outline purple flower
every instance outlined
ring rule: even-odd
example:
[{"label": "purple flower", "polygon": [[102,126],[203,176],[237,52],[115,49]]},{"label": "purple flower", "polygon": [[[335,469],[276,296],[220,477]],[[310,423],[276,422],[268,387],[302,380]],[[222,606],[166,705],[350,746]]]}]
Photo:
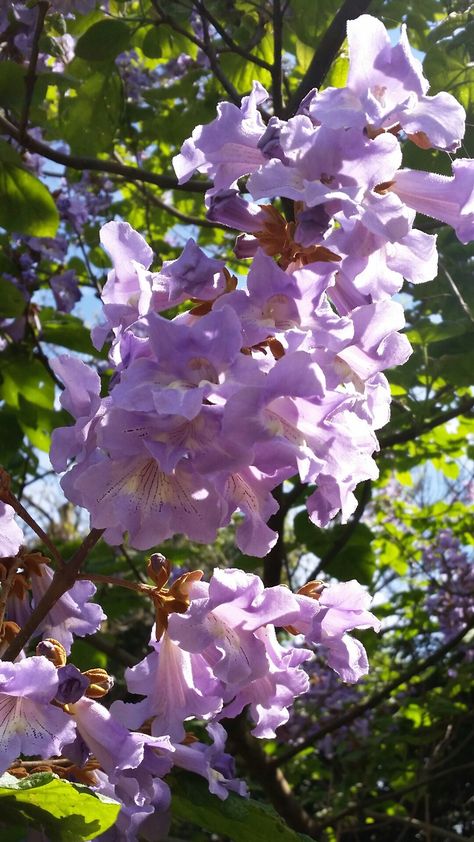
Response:
[{"label": "purple flower", "polygon": [[209,257],[199,248],[193,239],[189,239],[179,258],[171,261],[165,261],[162,268],[159,272],[152,275],[152,283],[153,293],[152,308],[158,310],[163,310],[182,302],[190,298],[212,300],[225,290],[224,262]]},{"label": "purple flower", "polygon": [[128,531],[131,546],[141,549],[147,549],[159,544],[174,533],[185,533],[190,539],[206,543],[214,540],[216,530],[221,522],[221,503],[209,480],[195,472],[185,460],[181,460],[169,475],[162,471],[155,459],[145,455],[119,459],[98,458],[75,467],[63,478],[62,485],[68,498],[89,509],[93,527],[105,529],[104,539],[113,544],[122,543],[124,532]]},{"label": "purple flower", "polygon": [[76,303],[80,300],[81,296],[76,277],[75,270],[69,270],[60,275],[53,276],[50,280],[50,285],[54,295],[57,309],[61,312],[68,313],[72,311]]},{"label": "purple flower", "polygon": [[369,131],[401,127],[415,143],[423,148],[433,147],[449,151],[456,151],[464,134],[465,112],[461,105],[450,95],[444,92],[432,97],[426,96],[429,84],[423,75],[421,63],[411,53],[405,25],[401,26],[400,43],[392,47],[388,33],[380,21],[369,15],[362,15],[355,20],[348,21],[347,29],[350,59],[350,69],[346,87],[339,89],[330,87],[312,97],[309,107],[310,116],[315,120],[334,129],[361,128],[369,127]]},{"label": "purple flower", "polygon": [[296,697],[308,691],[309,681],[306,672],[300,669],[300,665],[312,656],[311,651],[302,648],[282,647],[278,642],[274,627],[270,624],[256,631],[256,636],[264,643],[268,659],[268,670],[266,675],[255,679],[242,688],[224,708],[219,718],[237,716],[248,704],[250,715],[255,724],[251,732],[255,737],[268,739],[276,736],[276,729],[288,721],[289,711]]},{"label": "purple flower", "polygon": [[86,455],[89,449],[90,433],[94,426],[93,420],[101,405],[100,396],[101,383],[97,372],[78,359],[65,355],[51,360],[51,366],[54,372],[65,384],[65,388],[60,398],[60,403],[76,420],[76,424],[70,427],[58,428],[53,431],[50,453],[50,460],[55,470],[60,471],[65,469],[69,460],[74,457]]},{"label": "purple flower", "polygon": [[51,704],[58,690],[58,680],[56,668],[45,657],[33,656],[14,663],[0,662],[0,771],[2,772],[21,754],[28,756],[35,755],[45,758],[60,754],[63,746],[73,740],[75,735],[75,726],[71,718],[60,709]]},{"label": "purple flower", "polygon": [[194,653],[201,652],[212,667],[215,676],[231,688],[236,689],[254,679],[266,675],[268,666],[265,644],[255,636],[255,631],[268,623],[278,623],[285,617],[285,623],[292,621],[288,617],[299,615],[298,601],[290,591],[282,587],[264,589],[262,581],[258,576],[235,569],[215,569],[209,585],[207,594],[193,599],[185,614],[172,614],[169,621],[169,636],[186,651]]},{"label": "purple flower", "polygon": [[[69,654],[74,635],[82,637],[95,633],[99,629],[101,624],[106,617],[100,605],[88,602],[97,590],[91,582],[85,581],[76,581],[73,587],[60,597],[51,608],[48,614],[36,630],[46,638],[52,637],[60,642]],[[41,575],[31,574],[31,585],[34,603],[36,606],[53,581],[53,570],[44,563],[41,567]]]},{"label": "purple flower", "polygon": [[167,736],[159,737],[152,737],[139,733],[130,733],[104,706],[93,700],[83,697],[69,707],[70,712],[76,724],[78,732],[111,780],[122,771],[136,768],[143,762],[147,746],[168,751],[174,750]]},{"label": "purple flower", "polygon": [[11,506],[0,501],[0,558],[7,557],[15,557],[24,539],[23,532],[14,519],[15,515],[14,509]]},{"label": "purple flower", "polygon": [[210,792],[223,800],[227,798],[230,790],[236,792],[242,796],[248,796],[248,790],[245,782],[235,778],[235,767],[233,758],[228,754],[224,752],[224,748],[227,735],[225,730],[219,723],[213,723],[207,726],[207,730],[213,741],[211,745],[200,742],[194,742],[190,745],[176,745],[172,763],[177,766],[200,775],[208,780]]},{"label": "purple flower", "polygon": [[214,677],[211,669],[200,653],[190,654],[175,644],[166,631],[160,641],[152,640],[154,651],[134,667],[126,671],[126,681],[129,692],[147,697],[143,701],[132,704],[119,701],[113,703],[111,713],[129,728],[139,728],[145,720],[152,719],[152,735],[169,734],[173,742],[181,742],[185,737],[184,721],[194,716],[208,720],[222,708],[221,687],[220,682]]},{"label": "purple flower", "polygon": [[440,220],[453,228],[461,242],[466,244],[474,238],[474,162],[469,159],[455,159],[452,164],[453,176],[448,177],[426,172],[405,169],[398,172],[392,190],[410,207],[418,212]]},{"label": "purple flower", "polygon": [[[359,641],[347,635],[348,631],[358,628],[363,629],[372,628],[377,632],[380,628],[380,622],[372,613],[367,610],[371,602],[371,597],[355,579],[344,583],[340,583],[323,588],[317,602],[319,610],[314,614],[311,629],[305,632],[305,642],[321,644],[326,651],[328,664],[345,682],[354,682],[368,672],[368,662],[364,647]],[[294,625],[298,629],[298,622]]]},{"label": "purple flower", "polygon": [[77,702],[84,694],[90,684],[89,679],[85,676],[72,664],[66,664],[58,669],[58,690],[54,699],[61,704],[68,704]]},{"label": "purple flower", "polygon": [[228,102],[220,103],[217,107],[218,117],[207,126],[199,126],[192,132],[192,137],[185,141],[179,154],[173,158],[173,164],[180,184],[188,180],[196,170],[207,174],[212,178],[217,189],[233,188],[240,177],[253,171],[266,160],[258,146],[258,142],[265,132],[265,125],[256,107],[269,96],[259,82],[254,82],[251,94],[243,98],[240,108]]}]

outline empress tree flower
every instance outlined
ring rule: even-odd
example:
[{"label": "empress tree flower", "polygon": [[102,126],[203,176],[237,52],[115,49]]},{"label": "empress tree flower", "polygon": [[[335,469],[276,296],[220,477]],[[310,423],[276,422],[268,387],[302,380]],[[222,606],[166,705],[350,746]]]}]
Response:
[{"label": "empress tree flower", "polygon": [[249,173],[265,161],[265,157],[258,147],[258,142],[265,132],[265,125],[256,107],[266,100],[269,95],[260,83],[254,81],[251,94],[243,98],[240,108],[228,102],[222,102],[217,106],[218,117],[207,126],[199,126],[193,131],[192,136],[183,145],[179,154],[173,158],[173,164],[180,184],[186,182],[196,170],[208,174],[214,181],[215,187],[219,189],[233,188],[240,177]]},{"label": "empress tree flower", "polygon": [[459,240],[466,245],[474,238],[474,162],[470,159],[456,159],[452,162],[453,176],[448,177],[426,172],[404,169],[397,173],[391,189],[409,206],[418,212],[437,219],[449,225],[454,229]]},{"label": "empress tree flower", "polygon": [[[302,613],[301,601],[287,589],[279,586],[265,589],[260,577],[235,569],[220,570],[215,569],[207,589],[202,582],[190,593],[192,603],[184,614],[172,614],[169,619],[169,635],[184,651],[201,654],[210,666],[214,675],[221,683],[224,706],[218,717],[235,716],[250,702],[250,713],[256,722],[255,735],[260,736],[274,735],[274,729],[288,718],[287,709],[294,697],[306,689],[306,676],[298,667],[311,653],[300,649],[296,656],[293,649],[283,650],[276,641],[272,625],[290,622]],[[315,610],[312,603],[309,610]]]},{"label": "empress tree flower", "polygon": [[199,741],[186,745],[176,745],[173,755],[173,764],[179,767],[198,774],[208,780],[210,792],[224,801],[232,790],[242,796],[248,796],[248,790],[245,782],[235,778],[235,763],[233,758],[224,751],[227,734],[224,728],[219,723],[215,722],[206,726],[207,731],[213,741],[210,745]]},{"label": "empress tree flower", "polygon": [[[372,628],[378,632],[380,628],[380,622],[368,609],[372,599],[363,587],[355,580],[317,588],[316,600],[318,606],[312,617],[307,615],[293,623],[294,630],[303,632],[307,644],[320,644],[325,652],[328,664],[345,682],[354,682],[368,672],[368,662],[365,650],[361,642],[346,633],[351,630]],[[303,595],[304,607],[308,612],[307,596]],[[305,587],[301,590],[305,594]]]},{"label": "empress tree flower", "polygon": [[0,501],[0,558],[7,557],[16,556],[24,539],[23,531],[14,519],[15,515],[14,509],[11,506]]},{"label": "empress tree flower", "polygon": [[362,129],[366,127],[372,132],[399,127],[421,148],[433,147],[452,152],[459,148],[465,125],[465,111],[453,96],[444,92],[428,97],[429,83],[423,75],[421,63],[411,52],[406,31],[406,25],[402,24],[399,44],[393,46],[382,22],[369,15],[361,15],[355,20],[348,21],[347,28],[350,64],[347,86],[339,89],[330,87],[319,93],[315,93],[309,104],[308,110],[313,119],[336,130],[355,126]]},{"label": "empress tree flower", "polygon": [[[37,633],[41,633],[45,638],[53,638],[63,645],[68,654],[71,649],[74,634],[81,637],[95,633],[106,618],[101,606],[90,601],[96,592],[96,588],[90,581],[78,581],[55,602],[45,618],[37,628]],[[46,564],[40,564],[38,572],[31,573],[31,586],[34,604],[37,605],[50,586],[53,578],[53,570]]]},{"label": "empress tree flower", "polygon": [[140,728],[147,719],[152,719],[152,735],[168,734],[173,742],[180,743],[185,738],[184,721],[193,717],[208,719],[216,714],[222,707],[222,685],[214,675],[209,665],[200,653],[190,654],[174,643],[166,631],[159,642],[152,638],[151,643],[154,651],[134,667],[126,670],[125,676],[129,692],[147,697],[143,701],[134,703],[114,702],[111,708],[111,713],[129,728]]},{"label": "empress tree flower", "polygon": [[0,771],[4,772],[19,755],[49,757],[61,754],[63,746],[73,741],[75,736],[75,725],[71,718],[59,708],[50,703],[55,699],[59,684],[56,668],[45,657],[33,656],[14,663],[0,662]]}]

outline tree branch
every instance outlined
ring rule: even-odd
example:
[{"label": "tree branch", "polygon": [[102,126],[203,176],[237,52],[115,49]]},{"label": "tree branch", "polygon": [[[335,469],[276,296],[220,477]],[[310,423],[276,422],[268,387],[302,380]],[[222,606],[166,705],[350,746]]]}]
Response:
[{"label": "tree branch", "polygon": [[220,82],[230,99],[235,105],[240,106],[241,101],[241,97],[235,87],[227,77],[222,70],[219,63],[210,37],[208,21],[202,14],[201,19],[203,28],[204,38],[203,51],[208,58],[212,69],[216,77]]},{"label": "tree branch", "polygon": [[16,513],[33,531],[40,539],[47,548],[59,567],[64,566],[64,562],[59,552],[54,544],[49,537],[19,501],[12,492],[9,492],[2,496],[2,500],[13,508]]},{"label": "tree branch", "polygon": [[383,803],[386,801],[397,801],[403,796],[423,787],[428,786],[433,782],[444,777],[452,775],[457,772],[470,769],[474,767],[474,763],[470,762],[458,766],[450,767],[433,775],[428,776],[398,789],[394,789],[381,794],[365,802],[355,801],[337,813],[324,819],[318,826],[319,830],[329,827],[346,816],[361,810],[370,809],[373,805]]},{"label": "tree branch", "polygon": [[233,750],[239,753],[244,760],[250,773],[254,776],[265,791],[276,810],[285,820],[289,826],[298,832],[303,833],[315,838],[317,824],[305,810],[292,792],[289,784],[280,769],[275,767],[256,739],[249,734],[246,718],[242,715],[234,719],[226,721],[226,729],[233,743]]},{"label": "tree branch", "polygon": [[280,506],[277,512],[271,516],[268,522],[269,528],[277,532],[278,536],[275,544],[263,560],[263,580],[265,587],[271,587],[280,584],[285,555],[284,532],[284,525],[286,514],[285,508],[281,505],[283,497],[282,492],[282,485],[275,487],[272,493]]},{"label": "tree branch", "polygon": [[220,229],[230,233],[234,230],[227,226],[217,222],[213,222],[205,218],[200,218],[188,215],[182,212],[178,209],[166,203],[157,197],[150,191],[143,187],[137,184],[137,189],[154,205],[158,207],[185,224],[194,225],[205,228],[216,229]]},{"label": "tree branch", "polygon": [[62,595],[73,587],[82,563],[98,541],[103,533],[103,529],[92,529],[81,545],[66,564],[55,572],[50,586],[42,598],[33,610],[28,620],[4,653],[3,660],[12,661],[16,658],[42,621]]},{"label": "tree branch", "polygon": [[[8,597],[13,586],[16,573],[17,573],[19,559],[15,559],[11,559],[11,565],[5,578],[1,583],[0,600],[0,635],[1,632],[5,614]],[[3,561],[8,561],[8,559],[4,559]]]},{"label": "tree branch", "polygon": [[474,398],[466,397],[455,407],[444,411],[435,416],[430,420],[418,423],[407,429],[381,438],[379,442],[381,450],[387,449],[395,445],[406,443],[443,424],[450,420],[467,413],[474,408]]},{"label": "tree branch", "polygon": [[371,498],[372,483],[369,479],[363,483],[361,497],[356,509],[350,521],[347,523],[343,532],[324,556],[320,560],[308,578],[308,582],[318,578],[319,573],[327,567],[337,556],[349,541],[364,513],[365,509]]},{"label": "tree branch", "polygon": [[0,130],[18,142],[23,148],[36,153],[50,160],[70,168],[82,171],[87,170],[114,174],[122,176],[125,180],[133,182],[139,181],[152,184],[162,188],[194,193],[203,193],[212,186],[209,182],[191,180],[180,186],[175,177],[151,172],[141,168],[120,164],[114,161],[71,155],[54,149],[43,142],[36,139],[25,133],[23,138],[18,128],[5,117],[0,115]]},{"label": "tree branch", "polygon": [[272,78],[272,93],[274,114],[279,118],[283,111],[282,86],[282,39],[283,13],[281,7],[281,0],[273,0],[273,64],[271,72]]},{"label": "tree branch", "polygon": [[21,137],[24,137],[28,124],[29,113],[37,77],[36,71],[39,54],[39,42],[43,30],[45,18],[50,4],[45,0],[40,0],[37,4],[37,17],[34,30],[30,58],[27,72],[24,79],[25,85],[25,98],[21,116],[19,132]]},{"label": "tree branch", "polygon": [[194,7],[200,12],[201,16],[205,17],[218,34],[221,36],[222,40],[229,48],[229,50],[237,54],[258,66],[271,72],[272,68],[269,63],[241,47],[236,43],[219,22],[209,11],[200,0],[194,0]]},{"label": "tree branch", "polygon": [[470,630],[474,627],[474,617],[457,635],[441,646],[433,653],[422,661],[414,663],[397,677],[372,695],[365,701],[355,706],[343,714],[330,719],[320,729],[272,760],[272,764],[277,766],[288,761],[305,749],[312,746],[319,740],[327,734],[336,731],[341,727],[349,724],[368,711],[376,707],[388,698],[394,690],[439,661],[450,651],[456,647]]},{"label": "tree branch", "polygon": [[420,831],[428,836],[428,833],[432,835],[441,837],[445,840],[456,840],[456,842],[472,842],[472,837],[466,837],[462,835],[431,824],[427,822],[411,817],[392,814],[381,813],[369,811],[370,816],[378,820],[383,820],[387,823],[395,822],[403,824],[411,827],[415,830]]},{"label": "tree branch", "polygon": [[327,74],[346,36],[346,28],[348,20],[354,19],[367,10],[370,5],[371,0],[345,0],[318,44],[315,54],[300,84],[288,103],[284,113],[285,118],[293,116],[296,112],[300,103],[313,87],[319,87]]}]

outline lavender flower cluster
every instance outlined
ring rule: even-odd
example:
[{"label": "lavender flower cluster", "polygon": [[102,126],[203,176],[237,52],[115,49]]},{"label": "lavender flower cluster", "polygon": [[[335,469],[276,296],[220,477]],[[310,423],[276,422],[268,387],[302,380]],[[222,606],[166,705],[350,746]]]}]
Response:
[{"label": "lavender flower cluster", "polygon": [[[240,550],[263,557],[278,538],[267,522],[279,507],[271,491],[294,474],[315,487],[306,504],[312,521],[322,527],[340,511],[346,520],[357,506],[354,491],[359,481],[376,477],[377,430],[389,419],[390,391],[383,371],[408,359],[411,346],[402,334],[404,311],[392,298],[406,279],[417,284],[436,276],[436,237],[412,229],[416,210],[452,224],[463,243],[474,235],[473,168],[469,161],[454,160],[452,178],[401,169],[401,142],[455,152],[464,133],[464,109],[448,94],[427,95],[428,85],[402,31],[400,43],[393,48],[382,24],[367,15],[349,23],[350,72],[346,88],[312,92],[288,122],[273,117],[266,126],[258,109],[267,94],[257,82],[239,107],[223,102],[213,123],[197,127],[173,163],[181,183],[198,170],[214,181],[206,197],[209,217],[242,232],[236,243],[237,257],[252,259],[246,283],[242,287],[222,263],[189,240],[180,257],[151,272],[153,253],[142,237],[125,222],[109,222],[101,229],[101,242],[114,264],[102,293],[104,321],[92,332],[96,348],[110,340],[111,382],[104,397],[98,372],[77,358],[61,356],[51,364],[65,388],[60,401],[76,422],[54,432],[50,458],[68,498],[89,511],[92,525],[113,545],[127,537],[131,546],[148,550],[177,532],[206,544],[240,512],[236,538]],[[22,754],[50,762],[62,755],[71,780],[84,780],[122,804],[114,839],[161,838],[166,832],[170,794],[164,776],[176,765],[205,776],[211,791],[224,799],[230,789],[245,795],[245,785],[235,779],[221,721],[248,708],[255,737],[271,737],[288,719],[293,699],[309,690],[308,673],[302,668],[316,646],[343,681],[354,682],[369,669],[364,646],[347,632],[380,626],[369,610],[370,597],[355,580],[328,586],[314,581],[295,594],[283,586],[265,588],[259,577],[236,569],[215,570],[207,583],[199,570],[181,575],[168,585],[169,565],[156,553],[147,566],[152,585],[139,585],[154,602],[156,617],[149,655],[125,674],[129,691],[143,698],[136,703],[115,702],[109,710],[99,701],[112,684],[104,671],[81,671],[66,661],[73,635],[94,634],[103,619],[101,608],[90,602],[94,586],[81,580],[57,601],[38,631],[43,637],[33,657],[22,652],[14,663],[0,663],[0,771],[15,769]],[[27,556],[12,507],[0,502],[0,577],[15,573],[15,587],[9,592],[3,632],[14,635],[27,620],[53,574],[47,562]],[[278,197],[294,202],[294,221],[285,220],[275,206],[256,202]],[[188,737],[189,720],[204,720],[211,743]],[[276,627],[303,636],[307,648],[278,641]],[[162,314],[175,306],[180,310],[172,319]],[[245,175],[250,202],[240,192]]]},{"label": "lavender flower cluster", "polygon": [[[100,237],[114,264],[103,292],[105,322],[92,334],[97,346],[112,336],[110,359],[115,371],[108,397],[101,398],[98,374],[74,358],[58,358],[53,367],[66,386],[61,403],[77,419],[74,427],[55,432],[51,456],[54,468],[64,470],[72,457],[77,461],[61,481],[68,498],[89,510],[93,527],[105,529],[106,541],[119,544],[127,531],[131,545],[144,550],[181,531],[194,541],[209,542],[237,509],[245,516],[236,533],[241,551],[263,557],[278,538],[266,523],[277,508],[271,489],[298,472],[302,482],[317,485],[307,502],[310,519],[322,527],[340,511],[345,521],[357,506],[354,491],[359,481],[376,478],[377,429],[389,419],[390,389],[383,370],[406,361],[411,347],[399,330],[404,324],[403,307],[390,297],[401,289],[404,277],[416,283],[435,277],[437,264],[436,237],[412,229],[416,208],[453,224],[463,242],[474,232],[472,201],[473,162],[455,159],[452,178],[401,169],[401,133],[422,146],[455,150],[464,132],[464,110],[449,94],[426,95],[427,83],[402,31],[400,44],[392,48],[382,23],[366,15],[348,25],[351,63],[347,87],[308,95],[297,116],[285,122],[273,117],[266,127],[257,108],[267,95],[257,82],[240,107],[221,103],[216,121],[196,129],[173,162],[181,183],[197,169],[213,178],[214,186],[207,194],[210,218],[246,232],[237,240],[237,255],[252,258],[245,288],[240,288],[220,260],[209,257],[190,239],[178,260],[165,262],[159,272],[149,271],[154,254],[139,234],[123,221],[104,225]],[[247,202],[238,193],[237,180],[250,173],[247,188],[253,198],[282,196],[295,201],[295,222],[287,223],[274,206]],[[171,320],[159,314],[188,300],[190,307]],[[367,32],[374,51],[368,72]]]},{"label": "lavender flower cluster", "polygon": [[462,547],[461,542],[450,529],[443,529],[437,535],[434,544],[423,551],[421,564],[424,572],[429,576],[427,597],[425,603],[429,616],[437,620],[443,637],[447,641],[454,637],[472,621],[474,589],[474,567],[471,554]]},{"label": "lavender flower cluster", "polygon": [[[104,617],[100,607],[89,602],[95,588],[82,580],[56,602],[39,630],[43,637],[32,657],[22,652],[14,663],[0,662],[0,770],[22,774],[21,756],[37,756],[70,780],[85,781],[97,791],[113,798],[122,804],[116,830],[119,839],[135,841],[138,833],[152,840],[162,838],[168,828],[170,792],[163,778],[174,766],[190,770],[208,779],[210,791],[224,799],[231,789],[245,796],[246,785],[234,777],[232,758],[224,752],[225,732],[220,720],[238,715],[246,706],[254,723],[253,734],[258,737],[274,737],[275,729],[287,721],[294,698],[308,690],[309,680],[301,665],[311,657],[313,650],[291,645],[284,646],[277,640],[275,625],[287,627],[291,633],[301,634],[311,647],[321,644],[330,666],[346,681],[355,681],[369,669],[363,645],[346,632],[355,628],[379,628],[379,622],[368,609],[371,599],[356,581],[326,587],[316,582],[295,594],[285,587],[264,588],[260,578],[237,569],[215,570],[209,583],[203,582],[200,570],[181,575],[166,587],[171,567],[160,554],[151,556],[147,571],[155,586],[146,586],[155,604],[156,622],[151,642],[152,653],[125,674],[129,691],[144,698],[136,703],[114,702],[109,710],[100,702],[112,685],[110,677],[101,669],[82,671],[67,661],[73,634],[94,634]],[[24,592],[30,584],[36,605],[53,575],[44,558],[22,550],[23,535],[9,504],[0,504],[0,574],[4,580],[14,564],[17,579],[7,601],[3,636],[14,635],[27,619],[32,606]],[[184,723],[196,717],[204,721],[212,743],[189,739]],[[151,734],[138,730],[149,722]]]}]

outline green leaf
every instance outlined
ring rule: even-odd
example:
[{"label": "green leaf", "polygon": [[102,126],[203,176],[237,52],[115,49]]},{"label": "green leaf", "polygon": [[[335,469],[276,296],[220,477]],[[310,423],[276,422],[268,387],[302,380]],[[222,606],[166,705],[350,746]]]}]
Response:
[{"label": "green leaf", "polygon": [[7,773],[0,777],[0,811],[2,822],[13,827],[35,828],[46,834],[51,842],[84,842],[95,838],[108,829],[115,823],[120,807],[115,801],[98,796],[86,787],[61,780],[51,773],[39,773],[20,780]]},{"label": "green leaf", "polygon": [[0,413],[0,462],[8,471],[10,460],[14,459],[20,449],[23,438],[23,432],[18,422],[17,417],[15,412],[2,406]]},{"label": "green leaf", "polygon": [[20,315],[24,312],[26,305],[25,299],[20,291],[9,280],[0,277],[0,296],[2,317],[9,318],[15,317]]},{"label": "green leaf", "polygon": [[93,346],[90,337],[90,332],[85,326],[82,320],[69,314],[60,313],[52,308],[42,308],[41,313],[41,338],[44,342],[60,346],[81,353],[96,357],[101,355]]},{"label": "green leaf", "polygon": [[109,61],[128,48],[130,43],[131,31],[127,24],[119,20],[101,20],[90,27],[78,40],[75,49],[75,55],[83,59],[90,61]]},{"label": "green leaf", "polygon": [[[321,529],[313,525],[308,518],[307,512],[303,511],[297,514],[294,521],[294,529],[297,540],[305,545],[308,551],[315,553],[320,558],[324,557],[336,544],[341,546],[336,555],[331,558],[323,567],[324,571],[342,581],[356,578],[363,584],[370,584],[375,570],[375,557],[371,546],[374,536],[370,529],[363,523],[343,525],[339,524],[329,529]],[[350,530],[350,536],[346,543],[342,543]]]},{"label": "green leaf", "polygon": [[150,58],[162,58],[162,39],[159,33],[158,27],[152,26],[147,30],[141,46],[144,55]]},{"label": "green leaf", "polygon": [[25,89],[24,79],[25,71],[20,65],[12,61],[2,61],[0,64],[0,106],[11,109],[19,112],[23,104]]},{"label": "green leaf", "polygon": [[60,110],[60,122],[64,139],[70,144],[71,150],[74,154],[92,155],[108,149],[112,144],[122,111],[122,84],[113,64],[101,72],[95,72],[88,76],[78,90],[77,95],[63,98]]},{"label": "green leaf", "polygon": [[4,400],[11,407],[20,408],[20,397],[40,408],[52,409],[54,401],[54,381],[38,359],[20,359],[10,361],[2,370],[3,383],[0,390]]},{"label": "green leaf", "polygon": [[290,829],[272,807],[254,800],[240,797],[231,793],[224,802],[209,793],[207,784],[193,775],[181,774],[176,777],[172,800],[172,812],[175,817],[216,834],[228,836],[233,842],[248,842],[252,840],[263,842],[309,842],[309,837]]},{"label": "green leaf", "polygon": [[26,234],[41,237],[55,237],[59,222],[59,215],[53,199],[47,188],[31,173],[13,163],[0,161],[0,226],[8,232]]}]

